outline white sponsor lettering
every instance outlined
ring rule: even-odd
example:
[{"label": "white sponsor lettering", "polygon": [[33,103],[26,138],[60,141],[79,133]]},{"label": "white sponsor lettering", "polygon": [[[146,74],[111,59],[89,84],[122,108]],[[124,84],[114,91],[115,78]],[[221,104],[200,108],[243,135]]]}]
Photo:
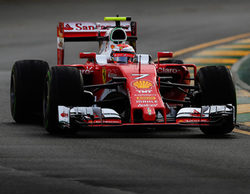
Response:
[{"label": "white sponsor lettering", "polygon": [[148,94],[152,93],[152,90],[136,90],[138,93],[143,94]]},{"label": "white sponsor lettering", "polygon": [[87,69],[82,69],[80,70],[82,74],[89,74],[93,73],[93,67],[91,66],[92,67],[86,66],[85,68]]},{"label": "white sponsor lettering", "polygon": [[138,107],[156,107],[158,105],[156,104],[138,104]]},{"label": "white sponsor lettering", "polygon": [[136,103],[142,103],[140,104],[145,103],[157,103],[157,100],[137,100]]},{"label": "white sponsor lettering", "polygon": [[148,93],[144,94],[145,93],[141,94],[142,93],[138,94],[135,94],[133,95],[137,97],[140,96],[138,97],[143,96],[150,96],[151,97],[152,96],[156,96],[156,94],[146,94]]},{"label": "white sponsor lettering", "polygon": [[[96,32],[100,31],[102,32],[107,31],[108,28],[106,27],[115,26],[115,22],[101,22],[97,23],[91,22],[70,22],[68,23],[64,23],[64,32]],[[121,24],[122,27],[124,27],[124,30],[127,31],[131,31],[131,29],[130,22],[124,21],[122,21]]]},{"label": "white sponsor lettering", "polygon": [[132,74],[132,76],[138,76],[134,79],[141,79],[146,77],[150,75],[148,74]]},{"label": "white sponsor lettering", "polygon": [[171,68],[169,68],[165,67],[167,68],[161,67],[160,66],[157,70],[158,73],[176,73],[180,71],[179,69]]}]

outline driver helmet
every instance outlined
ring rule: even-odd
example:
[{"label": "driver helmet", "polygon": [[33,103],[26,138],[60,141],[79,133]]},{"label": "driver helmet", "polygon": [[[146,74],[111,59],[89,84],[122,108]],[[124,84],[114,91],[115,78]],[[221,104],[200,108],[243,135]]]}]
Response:
[{"label": "driver helmet", "polygon": [[133,63],[133,60],[135,56],[135,52],[132,46],[122,43],[124,44],[119,44],[115,46],[112,50],[111,55],[111,60],[115,63]]}]

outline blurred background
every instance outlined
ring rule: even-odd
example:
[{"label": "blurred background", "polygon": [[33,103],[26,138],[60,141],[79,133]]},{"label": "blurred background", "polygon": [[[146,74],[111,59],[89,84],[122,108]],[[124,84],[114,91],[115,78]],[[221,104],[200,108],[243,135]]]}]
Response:
[{"label": "blurred background", "polygon": [[[57,193],[80,193],[177,193],[249,193],[250,187],[249,181],[250,177],[249,136],[250,132],[244,131],[245,135],[234,132],[226,137],[206,138],[198,129],[181,129],[156,132],[130,132],[112,131],[88,132],[76,137],[62,137],[48,135],[42,126],[15,124],[10,114],[9,92],[10,82],[10,73],[12,66],[16,60],[31,59],[41,59],[47,61],[51,66],[56,64],[57,33],[56,28],[59,21],[103,21],[104,16],[131,16],[138,26],[138,32],[137,53],[150,53],[155,58],[158,51],[176,51],[199,44],[220,39],[227,37],[250,32],[250,0],[115,0],[0,0],[0,105],[1,109],[0,118],[0,194]],[[81,63],[78,52],[87,51],[97,51],[98,42],[81,42],[79,43],[66,43],[65,56],[65,63]],[[243,122],[249,122],[250,114],[245,111],[250,105],[250,93],[240,89],[241,98],[238,98],[244,113]],[[194,56],[195,52],[184,56],[179,56],[180,59]]]},{"label": "blurred background", "polygon": [[[138,27],[138,36],[137,53],[148,53],[155,57],[157,51],[173,51],[206,42],[250,31],[250,0],[191,0],[187,1],[181,0],[128,0],[124,1],[116,0],[70,0],[0,0],[0,24],[1,28],[0,33],[0,70],[10,70],[14,61],[22,59],[42,59],[48,61],[50,65],[56,65],[56,27],[59,21],[103,21],[103,16],[114,16],[119,13],[122,16],[132,16],[133,20],[137,21]],[[80,63],[79,54],[80,51],[96,51],[98,47],[98,43],[94,42],[89,43],[83,42],[81,43],[66,43],[66,63]]]}]

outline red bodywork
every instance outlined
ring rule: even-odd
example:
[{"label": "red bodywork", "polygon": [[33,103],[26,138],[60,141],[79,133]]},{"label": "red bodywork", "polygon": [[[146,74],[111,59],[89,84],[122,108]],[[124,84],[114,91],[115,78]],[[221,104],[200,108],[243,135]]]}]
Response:
[{"label": "red bodywork", "polygon": [[[96,53],[80,53],[80,58],[88,58],[89,60],[84,64],[65,65],[78,68],[81,72],[83,76],[85,85],[93,85],[104,84],[112,80],[113,77],[126,77],[126,85],[123,87],[126,88],[130,104],[130,121],[122,124],[126,126],[131,125],[146,125],[150,126],[161,125],[179,125],[181,121],[169,122],[167,120],[167,115],[170,111],[169,106],[176,106],[181,104],[175,103],[168,103],[169,107],[163,102],[162,98],[178,100],[183,101],[186,96],[187,95],[175,88],[170,88],[160,93],[160,85],[161,83],[159,77],[173,76],[175,83],[190,85],[190,67],[193,73],[192,77],[196,77],[196,66],[192,64],[160,64],[160,58],[169,58],[173,56],[173,53],[161,52],[158,55],[158,63],[154,64],[144,64],[142,65],[138,63],[124,64],[119,64],[109,63],[102,65],[97,64],[95,60]],[[57,30],[58,41],[57,54],[57,62],[59,66],[64,64],[64,41],[66,40],[70,41],[79,38],[87,38],[89,39],[105,35],[105,30],[98,34],[91,26],[96,23],[84,27],[78,23],[69,24],[59,23]],[[136,36],[136,25],[135,21],[132,27],[126,32],[128,37]],[[140,111],[142,112],[143,122],[135,122],[134,116]],[[95,97],[99,101],[105,89],[101,89],[94,93]],[[162,121],[156,122],[156,115],[159,111],[163,116]],[[207,122],[207,119],[199,120],[196,121]],[[131,42],[131,44],[135,44],[135,42]],[[106,21],[105,25],[108,25]]]},{"label": "red bodywork", "polygon": [[[190,84],[190,74],[188,70],[189,66],[193,68],[196,75],[196,67],[191,64],[152,64],[142,65],[141,69],[139,74],[139,64],[113,64],[99,65],[92,62],[88,62],[82,66],[82,64],[66,65],[76,67],[81,71],[84,78],[85,84],[91,85],[104,84],[112,80],[113,77],[124,77],[127,79],[126,84],[126,88],[128,92],[128,96],[130,101],[131,111],[130,113],[131,117],[130,123],[124,124],[127,125],[139,125],[144,123],[134,123],[134,114],[136,114],[136,110],[141,110],[142,112],[144,122],[148,125],[152,124],[157,125],[167,124],[167,120],[166,116],[169,112],[168,108],[163,101],[159,89],[160,82],[157,79],[158,75],[164,76],[168,76],[174,74],[178,79],[178,83],[183,84]],[[174,88],[167,91],[164,97],[168,99],[183,100],[187,96]],[[163,121],[155,124],[156,114],[157,111],[160,111],[164,117]],[[99,100],[104,91],[104,88],[93,94],[97,97],[97,100]],[[168,104],[171,106],[175,106],[177,104]],[[171,123],[172,125],[179,123]]]}]

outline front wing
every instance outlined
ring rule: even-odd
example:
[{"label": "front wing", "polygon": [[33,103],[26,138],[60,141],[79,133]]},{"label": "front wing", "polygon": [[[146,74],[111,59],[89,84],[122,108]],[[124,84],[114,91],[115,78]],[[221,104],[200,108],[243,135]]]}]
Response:
[{"label": "front wing", "polygon": [[102,127],[150,127],[179,126],[194,127],[207,126],[217,126],[228,121],[233,121],[235,124],[235,106],[229,105],[216,105],[210,106],[194,107],[182,108],[174,115],[167,114],[167,118],[172,117],[171,119],[166,121],[160,120],[153,122],[127,123],[123,123],[121,118],[119,114],[114,110],[108,108],[92,107],[74,107],[58,106],[58,119],[60,128],[83,127],[87,128]]}]

